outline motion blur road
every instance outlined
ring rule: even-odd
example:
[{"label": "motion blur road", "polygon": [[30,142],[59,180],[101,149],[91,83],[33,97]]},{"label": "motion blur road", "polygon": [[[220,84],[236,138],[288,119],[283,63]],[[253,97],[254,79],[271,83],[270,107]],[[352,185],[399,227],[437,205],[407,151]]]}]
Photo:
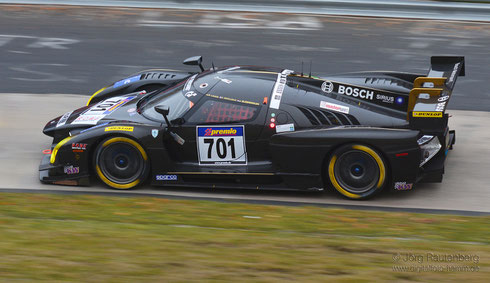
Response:
[{"label": "motion blur road", "polygon": [[0,188],[9,189],[107,191],[101,186],[85,188],[41,185],[38,181],[37,166],[41,157],[40,151],[48,147],[51,141],[40,132],[48,120],[85,103],[87,97],[97,89],[140,70],[155,67],[194,71],[194,67],[180,65],[182,60],[193,55],[203,55],[205,65],[209,68],[212,60],[216,66],[244,64],[277,66],[301,71],[301,61],[305,62],[305,72],[309,72],[309,61],[313,62],[313,74],[318,75],[367,70],[387,70],[426,73],[431,55],[462,55],[466,57],[466,77],[459,78],[450,103],[451,126],[457,130],[457,143],[447,162],[447,170],[443,184],[424,184],[409,192],[387,193],[371,201],[363,202],[346,201],[332,192],[312,193],[237,191],[179,190],[146,187],[135,192],[196,197],[232,199],[265,199],[273,201],[349,204],[373,206],[490,212],[488,188],[490,181],[490,149],[485,145],[490,136],[487,126],[490,121],[490,92],[488,88],[490,57],[490,24],[421,20],[407,20],[285,14],[275,14],[205,11],[61,7],[17,6],[0,5],[0,89],[2,100],[0,107]]}]

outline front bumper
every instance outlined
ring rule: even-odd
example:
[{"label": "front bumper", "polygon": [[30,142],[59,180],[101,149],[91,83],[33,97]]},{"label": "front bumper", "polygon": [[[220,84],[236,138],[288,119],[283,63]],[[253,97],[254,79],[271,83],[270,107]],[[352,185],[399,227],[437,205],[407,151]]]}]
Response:
[{"label": "front bumper", "polygon": [[67,174],[65,168],[73,168],[73,165],[68,164],[60,165],[54,165],[50,163],[50,154],[45,154],[41,160],[39,168],[39,177],[41,182],[47,184],[70,185],[79,185],[86,186],[90,185],[90,180],[88,174],[79,173],[75,174]]}]

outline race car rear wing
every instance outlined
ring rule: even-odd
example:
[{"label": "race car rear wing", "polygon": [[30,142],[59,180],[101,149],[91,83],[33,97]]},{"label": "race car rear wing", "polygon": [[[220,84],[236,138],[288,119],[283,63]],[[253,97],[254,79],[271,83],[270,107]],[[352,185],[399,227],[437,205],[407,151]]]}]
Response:
[{"label": "race car rear wing", "polygon": [[426,77],[419,77],[415,79],[412,90],[410,91],[408,104],[407,115],[411,128],[433,130],[443,130],[447,125],[447,115],[445,111],[453,90],[457,77],[465,75],[465,64],[464,57],[448,56],[433,56],[431,59],[431,67]]}]

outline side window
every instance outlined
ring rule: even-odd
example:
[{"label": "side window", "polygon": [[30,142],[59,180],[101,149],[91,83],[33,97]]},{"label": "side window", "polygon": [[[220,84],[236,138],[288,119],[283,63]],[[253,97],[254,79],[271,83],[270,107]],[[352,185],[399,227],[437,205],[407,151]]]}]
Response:
[{"label": "side window", "polygon": [[200,106],[188,120],[188,122],[195,124],[210,123],[223,123],[244,121],[253,119],[258,111],[257,107],[250,106],[246,105],[220,101],[211,100],[207,100]]}]

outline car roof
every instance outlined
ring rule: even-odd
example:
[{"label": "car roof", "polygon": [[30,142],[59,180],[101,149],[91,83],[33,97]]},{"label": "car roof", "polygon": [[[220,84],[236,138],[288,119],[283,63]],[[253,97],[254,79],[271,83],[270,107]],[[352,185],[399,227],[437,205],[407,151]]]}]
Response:
[{"label": "car roof", "polygon": [[281,72],[281,69],[277,68],[250,66],[231,66],[214,70],[209,70],[198,75],[193,82],[193,89],[202,96],[207,96],[213,98],[239,102],[257,106],[269,100],[275,83],[277,79],[277,74]]}]

